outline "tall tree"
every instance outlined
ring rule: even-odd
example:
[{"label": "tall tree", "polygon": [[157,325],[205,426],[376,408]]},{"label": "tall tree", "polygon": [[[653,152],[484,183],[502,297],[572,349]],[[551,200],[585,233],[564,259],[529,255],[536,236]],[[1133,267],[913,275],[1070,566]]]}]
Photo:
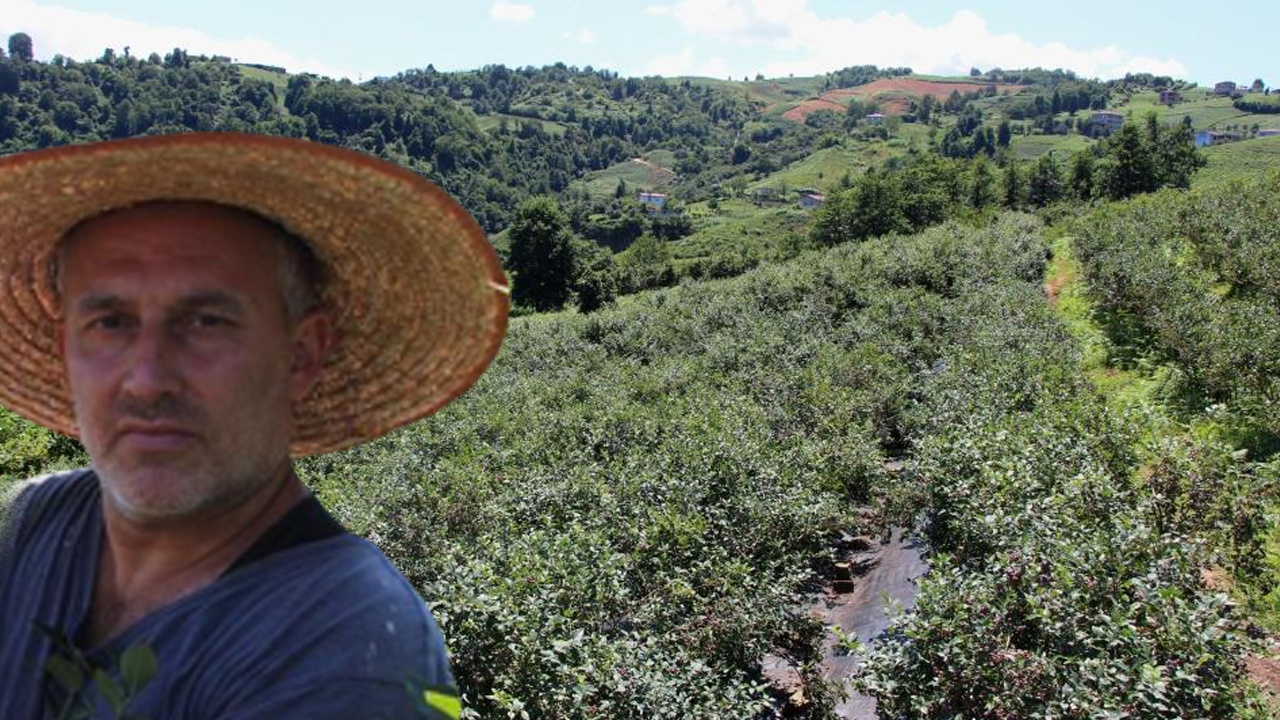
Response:
[{"label": "tall tree", "polygon": [[517,208],[509,233],[511,246],[508,265],[514,276],[512,299],[517,304],[526,305],[540,311],[560,309],[569,299],[576,273],[574,238],[569,228],[568,219],[554,199],[546,196],[539,196],[526,201]]},{"label": "tall tree", "polygon": [[1095,193],[1095,160],[1091,150],[1085,150],[1076,153],[1073,157],[1067,186],[1072,197],[1082,201],[1087,201],[1093,198]]},{"label": "tall tree", "polygon": [[1016,159],[1011,159],[1005,169],[1002,184],[1003,204],[1010,209],[1019,209],[1025,204],[1027,192],[1027,185],[1021,165]]},{"label": "tall tree", "polygon": [[1004,148],[1010,146],[1012,135],[1012,127],[1007,119],[1001,122],[998,129],[997,143],[999,147]]},{"label": "tall tree", "polygon": [[1123,199],[1137,194],[1155,191],[1159,186],[1157,167],[1148,142],[1136,124],[1131,122],[1125,124],[1109,138],[1105,165],[1101,180],[1102,191],[1109,199]]},{"label": "tall tree", "polygon": [[32,38],[24,32],[18,32],[9,36],[8,41],[8,47],[9,55],[16,60],[23,62],[32,62],[34,58]]},{"label": "tall tree", "polygon": [[970,166],[968,189],[969,206],[977,210],[982,210],[995,204],[997,199],[994,174],[991,168],[991,162],[983,155],[978,155]]},{"label": "tall tree", "polygon": [[1044,207],[1061,199],[1063,191],[1063,180],[1058,163],[1051,152],[1040,157],[1033,169],[1028,185],[1028,201],[1036,207]]}]

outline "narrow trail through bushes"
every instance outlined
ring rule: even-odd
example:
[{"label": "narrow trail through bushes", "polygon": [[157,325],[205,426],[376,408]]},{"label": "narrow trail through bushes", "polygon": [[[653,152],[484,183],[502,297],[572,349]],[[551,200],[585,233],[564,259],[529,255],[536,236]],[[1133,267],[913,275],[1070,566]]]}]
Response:
[{"label": "narrow trail through bushes", "polygon": [[[1047,266],[1044,288],[1047,302],[1069,326],[1087,324],[1091,335],[1100,336],[1104,333],[1091,317],[1081,317],[1077,310],[1068,310],[1060,305],[1060,300],[1065,294],[1083,295],[1084,289],[1078,262],[1072,255],[1072,237],[1061,237],[1055,245],[1055,251]],[[1275,709],[1280,713],[1280,638],[1271,637],[1265,653],[1252,655],[1246,660],[1247,676],[1262,689]],[[1222,592],[1230,592],[1230,581],[1222,570],[1205,570],[1203,574],[1207,586]],[[1109,375],[1125,372],[1106,362],[1099,372]],[[1102,387],[1099,392],[1107,392]]]}]

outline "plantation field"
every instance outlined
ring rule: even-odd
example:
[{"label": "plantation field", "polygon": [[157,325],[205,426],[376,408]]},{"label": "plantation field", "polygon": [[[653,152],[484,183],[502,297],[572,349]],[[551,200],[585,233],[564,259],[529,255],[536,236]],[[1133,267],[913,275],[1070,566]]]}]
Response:
[{"label": "plantation field", "polygon": [[1032,160],[1053,151],[1060,161],[1065,161],[1071,154],[1091,147],[1095,142],[1084,136],[1076,134],[1068,135],[1012,135],[1010,146],[1017,159]]},{"label": "plantation field", "polygon": [[1187,101],[1170,106],[1160,104],[1156,93],[1135,94],[1127,103],[1118,105],[1112,109],[1123,114],[1131,111],[1135,119],[1148,112],[1154,110],[1162,123],[1170,124],[1181,122],[1185,116],[1190,116],[1193,127],[1198,130],[1211,129],[1223,129],[1228,125],[1239,125],[1250,126],[1256,123],[1264,127],[1280,124],[1280,116],[1255,114],[1240,111],[1233,106],[1230,98],[1210,96],[1205,99]]},{"label": "plantation field", "polygon": [[740,258],[753,264],[759,259],[794,254],[795,248],[803,246],[811,214],[797,207],[794,201],[783,204],[767,204],[760,207],[743,199],[725,199],[720,201],[718,210],[711,210],[706,203],[698,203],[688,207],[694,223],[694,232],[690,235],[668,244],[678,270],[686,267],[694,261],[723,256]]},{"label": "plantation field", "polygon": [[1275,136],[1222,144],[1202,149],[1208,164],[1193,176],[1193,187],[1205,187],[1233,179],[1247,180],[1260,177],[1270,172],[1280,171],[1280,136]]},{"label": "plantation field", "polygon": [[602,170],[589,173],[580,183],[593,197],[612,197],[616,191],[620,180],[626,183],[628,190],[628,195],[633,197],[640,191],[665,191],[669,187],[676,174],[668,166],[664,166],[661,161],[671,162],[675,158],[668,152],[648,154],[644,157],[626,160]]}]

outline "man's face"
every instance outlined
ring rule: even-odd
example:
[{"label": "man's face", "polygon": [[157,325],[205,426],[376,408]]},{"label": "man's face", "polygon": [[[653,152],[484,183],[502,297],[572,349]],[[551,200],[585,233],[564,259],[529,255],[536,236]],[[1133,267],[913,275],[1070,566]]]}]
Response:
[{"label": "man's face", "polygon": [[192,517],[206,510],[232,507],[286,472],[293,428],[292,405],[308,391],[316,378],[327,337],[323,319],[314,313],[292,327],[287,319],[277,273],[277,251],[269,227],[249,216],[210,204],[172,203],[143,206],[106,215],[80,227],[65,251],[62,266],[63,325],[60,330],[68,381],[81,437],[101,480],[107,500],[122,515],[139,522],[160,522]]}]

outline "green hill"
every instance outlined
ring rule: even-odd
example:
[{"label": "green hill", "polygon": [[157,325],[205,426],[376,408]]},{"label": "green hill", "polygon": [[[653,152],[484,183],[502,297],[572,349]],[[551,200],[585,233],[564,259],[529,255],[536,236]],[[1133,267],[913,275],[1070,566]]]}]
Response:
[{"label": "green hill", "polygon": [[1218,145],[1207,148],[1203,151],[1208,164],[1195,175],[1193,182],[1195,187],[1205,187],[1233,179],[1247,180],[1257,178],[1274,171],[1280,170],[1280,135]]}]

